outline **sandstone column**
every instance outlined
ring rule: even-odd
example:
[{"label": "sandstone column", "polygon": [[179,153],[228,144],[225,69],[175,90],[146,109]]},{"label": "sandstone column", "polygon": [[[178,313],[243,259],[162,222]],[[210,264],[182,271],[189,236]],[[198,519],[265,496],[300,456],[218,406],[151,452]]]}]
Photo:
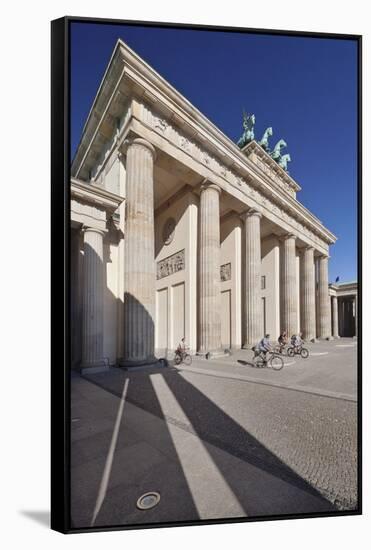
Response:
[{"label": "sandstone column", "polygon": [[330,301],[328,282],[328,256],[321,256],[319,259],[319,268],[318,273],[319,277],[318,281],[319,307],[319,338],[331,338],[331,324]]},{"label": "sandstone column", "polygon": [[220,288],[220,226],[219,203],[220,188],[216,184],[204,183],[201,188],[200,207],[199,262],[199,352],[203,354],[210,352],[216,352],[221,350],[221,324],[220,311],[221,307]]},{"label": "sandstone column", "polygon": [[332,336],[335,338],[339,338],[339,331],[338,326],[339,328],[338,311],[338,300],[337,296],[332,296],[331,301],[332,299]]},{"label": "sandstone column", "polygon": [[152,363],[156,361],[154,354],[155,287],[154,232],[154,171],[155,149],[150,143],[143,139],[137,138],[129,143],[127,151],[126,170],[126,211],[124,245],[124,324],[123,357],[120,361],[121,366],[131,366]]},{"label": "sandstone column", "polygon": [[105,364],[103,358],[103,281],[104,277],[103,250],[103,240],[105,231],[85,226],[83,235],[84,239],[83,284],[83,311],[82,358],[82,362],[81,366],[82,370],[94,368],[101,369]]},{"label": "sandstone column", "polygon": [[262,300],[261,297],[261,242],[260,225],[261,213],[255,210],[251,209],[241,216],[244,221],[245,239],[245,295],[244,299],[245,325],[245,332],[242,346],[247,348],[259,341],[263,336]]},{"label": "sandstone column", "polygon": [[355,324],[355,337],[359,336],[358,335],[358,299],[357,295],[355,295],[354,300],[354,306]]},{"label": "sandstone column", "polygon": [[344,301],[341,297],[339,300],[338,298],[338,306],[339,326],[339,335],[340,337],[344,336],[344,325],[345,327],[344,320]]},{"label": "sandstone column", "polygon": [[302,303],[301,328],[304,339],[311,340],[315,338],[316,334],[315,303],[315,276],[314,253],[314,249],[311,247],[305,247],[302,258],[302,267],[301,271],[302,275],[301,284],[301,305]]},{"label": "sandstone column", "polygon": [[296,269],[296,250],[295,246],[296,242],[296,237],[291,234],[284,237],[282,244],[281,280],[281,331],[286,330],[289,337],[297,333],[298,319],[297,290]]}]

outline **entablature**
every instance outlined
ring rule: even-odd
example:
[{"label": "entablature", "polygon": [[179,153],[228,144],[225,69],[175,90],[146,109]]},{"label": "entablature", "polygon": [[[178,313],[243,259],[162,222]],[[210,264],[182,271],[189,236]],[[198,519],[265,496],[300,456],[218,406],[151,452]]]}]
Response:
[{"label": "entablature", "polygon": [[129,48],[119,40],[84,128],[84,134],[72,166],[73,175],[90,179],[93,165],[94,180],[98,178],[105,164],[115,150],[119,149],[129,130],[140,135],[149,130],[144,137],[158,147],[166,146],[169,152],[183,162],[192,161],[195,168],[203,177],[212,178],[224,191],[233,193],[251,206],[259,206],[262,210],[305,235],[324,252],[337,238],[295,198],[300,187],[256,142],[252,142],[242,151],[187,100]]},{"label": "entablature", "polygon": [[114,213],[124,200],[124,198],[120,196],[108,191],[101,186],[90,184],[72,177],[71,182],[71,221],[76,222],[89,227],[102,230],[106,229],[106,225],[108,220]]}]

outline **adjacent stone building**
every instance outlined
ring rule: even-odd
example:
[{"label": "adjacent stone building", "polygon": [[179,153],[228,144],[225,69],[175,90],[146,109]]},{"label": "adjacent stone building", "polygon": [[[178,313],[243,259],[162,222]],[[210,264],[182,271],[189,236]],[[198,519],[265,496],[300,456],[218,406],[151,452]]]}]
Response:
[{"label": "adjacent stone building", "polygon": [[358,331],[357,321],[358,313],[358,285],[356,281],[355,281],[336,284],[330,284],[331,314],[332,312],[332,334],[335,338],[342,337],[358,337]]},{"label": "adjacent stone building", "polygon": [[134,365],[149,363],[175,348],[184,335],[192,353],[212,354],[228,348],[251,347],[266,331],[275,339],[283,328],[290,334],[302,331],[305,339],[331,338],[333,331],[328,279],[329,247],[337,238],[295,198],[301,188],[255,140],[241,150],[186,99],[124,43],[118,41],[89,114],[71,170],[72,364],[82,368],[101,368],[109,364]]}]

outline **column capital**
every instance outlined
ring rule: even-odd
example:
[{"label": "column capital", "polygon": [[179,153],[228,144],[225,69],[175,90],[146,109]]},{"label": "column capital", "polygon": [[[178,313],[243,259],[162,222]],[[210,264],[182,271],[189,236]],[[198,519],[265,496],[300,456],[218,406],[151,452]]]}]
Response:
[{"label": "column capital", "polygon": [[155,147],[148,141],[147,140],[140,137],[134,137],[136,138],[131,138],[125,139],[123,143],[123,147],[127,149],[130,147],[137,145],[138,146],[142,146],[146,148],[152,153],[153,159],[155,162],[157,156]]},{"label": "column capital", "polygon": [[108,232],[108,230],[106,229],[102,229],[90,226],[84,225],[82,227],[82,233],[93,232],[100,234],[103,238]]},{"label": "column capital", "polygon": [[303,251],[313,251],[314,253],[314,247],[310,245],[306,245],[303,249]]},{"label": "column capital", "polygon": [[322,254],[318,257],[320,261],[321,260],[329,260],[330,258],[330,256],[326,254]]},{"label": "column capital", "polygon": [[247,210],[240,214],[240,218],[243,220],[247,220],[245,219],[252,216],[255,216],[261,218],[262,218],[262,214],[259,210],[252,208],[247,209]]},{"label": "column capital", "polygon": [[201,192],[207,189],[212,189],[217,190],[220,196],[222,190],[220,186],[206,179],[205,179],[201,182],[200,187]]},{"label": "column capital", "polygon": [[290,239],[295,239],[296,241],[297,236],[295,234],[291,233],[287,233],[287,234],[280,236],[279,239],[280,240],[283,242]]}]

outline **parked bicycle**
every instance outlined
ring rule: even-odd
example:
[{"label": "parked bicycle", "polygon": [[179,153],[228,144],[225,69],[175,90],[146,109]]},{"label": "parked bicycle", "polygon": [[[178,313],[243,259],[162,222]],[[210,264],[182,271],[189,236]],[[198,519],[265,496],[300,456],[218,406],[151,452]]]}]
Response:
[{"label": "parked bicycle", "polygon": [[192,356],[185,350],[177,350],[175,351],[174,362],[177,366],[178,365],[182,363],[189,366],[192,362]]},{"label": "parked bicycle", "polygon": [[[256,366],[259,368],[267,367],[272,368],[275,370],[280,370],[284,367],[284,362],[282,358],[274,352],[267,352],[265,358],[262,352],[257,355],[254,359]],[[267,358],[268,354],[270,356]]]},{"label": "parked bicycle", "polygon": [[308,358],[309,354],[309,350],[301,345],[300,346],[296,346],[290,345],[287,349],[287,355],[290,357],[294,357],[294,355],[300,355],[303,359]]}]

